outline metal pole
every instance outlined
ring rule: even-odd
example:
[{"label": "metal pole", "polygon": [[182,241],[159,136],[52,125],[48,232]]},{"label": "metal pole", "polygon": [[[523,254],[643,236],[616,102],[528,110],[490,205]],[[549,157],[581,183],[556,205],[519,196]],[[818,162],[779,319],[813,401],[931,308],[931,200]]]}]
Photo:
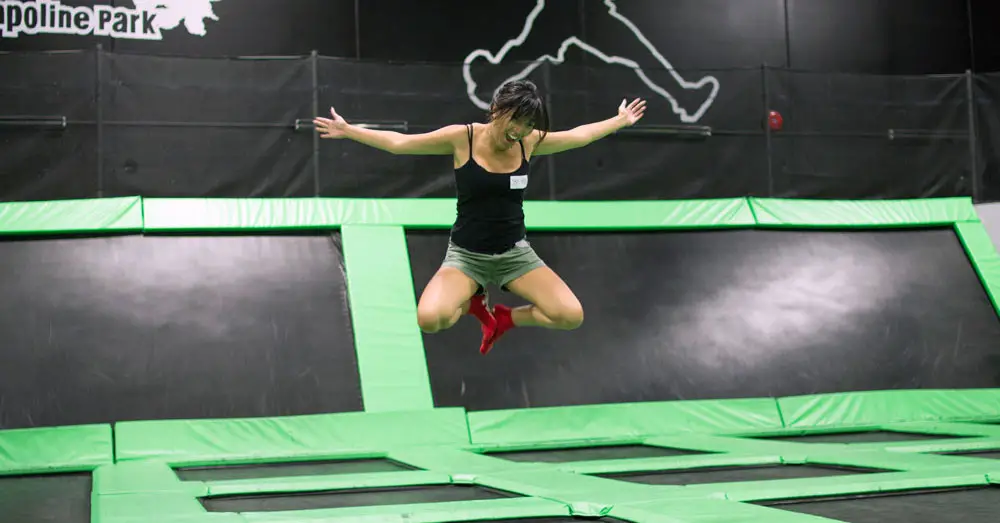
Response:
[{"label": "metal pole", "polygon": [[[545,86],[545,90],[544,101],[549,118],[550,126],[552,121],[552,112],[551,93],[552,89],[551,78],[551,65],[546,63],[543,71]],[[549,171],[549,200],[556,200],[556,171],[554,157],[556,155],[548,155],[545,161]]]},{"label": "metal pole", "polygon": [[[317,50],[313,50],[311,54],[312,70],[312,108],[314,117],[319,115],[318,73],[318,54]],[[313,166],[314,188],[314,196],[320,197],[320,164],[319,153],[320,139],[318,133],[312,132],[313,148]]]},{"label": "metal pole", "polygon": [[971,70],[966,69],[966,76],[967,102],[969,131],[970,165],[972,180],[972,192],[973,200],[977,202],[980,201],[982,180],[978,167],[977,154],[977,143],[976,114],[974,100],[973,76]]},{"label": "metal pole", "polygon": [[762,97],[763,109],[761,117],[764,126],[767,167],[767,197],[774,197],[773,163],[772,162],[772,143],[771,130],[770,126],[767,122],[767,115],[770,108],[769,83],[767,77],[767,63],[761,65],[762,79]]},{"label": "metal pole", "polygon": [[100,198],[104,197],[104,176],[103,172],[104,156],[104,123],[102,87],[103,81],[102,62],[103,46],[99,42],[96,47],[96,56],[95,60],[96,74],[96,135],[97,149],[96,153],[97,161],[97,197]]}]

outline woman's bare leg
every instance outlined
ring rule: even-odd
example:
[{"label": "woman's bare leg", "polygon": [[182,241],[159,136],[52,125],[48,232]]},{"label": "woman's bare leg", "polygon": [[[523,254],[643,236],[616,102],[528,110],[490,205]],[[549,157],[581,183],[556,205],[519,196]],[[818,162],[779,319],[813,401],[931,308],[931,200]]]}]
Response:
[{"label": "woman's bare leg", "polygon": [[426,333],[435,333],[452,327],[469,309],[469,301],[478,289],[478,284],[472,279],[458,269],[451,267],[441,267],[428,283],[423,292],[418,303],[417,309],[418,323],[422,331]]},{"label": "woman's bare leg", "polygon": [[583,323],[583,309],[579,300],[565,282],[549,267],[545,266],[533,270],[509,283],[507,287],[511,292],[528,301],[529,305],[514,308],[509,311],[514,326],[533,326],[561,330],[572,330],[577,328]]}]

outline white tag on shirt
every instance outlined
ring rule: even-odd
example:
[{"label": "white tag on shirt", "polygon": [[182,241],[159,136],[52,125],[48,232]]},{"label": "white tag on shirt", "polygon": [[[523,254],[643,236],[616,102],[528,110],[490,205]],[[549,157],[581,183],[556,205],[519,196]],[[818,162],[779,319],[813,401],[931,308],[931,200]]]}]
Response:
[{"label": "white tag on shirt", "polygon": [[517,176],[510,176],[510,189],[525,189],[528,184],[528,175],[521,175]]}]

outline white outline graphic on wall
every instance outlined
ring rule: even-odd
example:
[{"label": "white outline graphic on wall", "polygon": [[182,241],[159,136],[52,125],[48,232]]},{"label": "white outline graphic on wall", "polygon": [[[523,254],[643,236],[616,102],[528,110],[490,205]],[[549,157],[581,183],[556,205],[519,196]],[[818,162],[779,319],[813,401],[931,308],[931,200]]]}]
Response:
[{"label": "white outline graphic on wall", "polygon": [[[631,21],[619,13],[615,0],[603,0],[609,15],[627,27],[633,34],[671,75],[684,90],[698,90],[711,83],[711,92],[706,101],[692,114],[682,107],[670,92],[653,82],[635,61],[622,57],[609,55],[573,36],[563,41],[555,57],[546,54],[539,57],[521,71],[503,82],[523,79],[543,63],[547,62],[558,65],[564,62],[566,51],[573,45],[609,64],[622,65],[631,69],[649,89],[669,101],[673,112],[679,116],[681,121],[691,123],[699,121],[715,100],[720,87],[719,81],[715,77],[706,76],[695,82],[687,81],[675,71],[670,62],[663,56]],[[471,63],[479,58],[484,58],[494,65],[499,64],[511,50],[522,45],[530,34],[536,19],[545,8],[545,0],[537,0],[536,5],[526,18],[521,32],[516,38],[507,41],[500,51],[494,54],[484,49],[477,49],[468,54],[463,62],[463,75],[470,101],[481,109],[488,110],[489,102],[479,99],[476,94],[477,84],[471,76]]]}]

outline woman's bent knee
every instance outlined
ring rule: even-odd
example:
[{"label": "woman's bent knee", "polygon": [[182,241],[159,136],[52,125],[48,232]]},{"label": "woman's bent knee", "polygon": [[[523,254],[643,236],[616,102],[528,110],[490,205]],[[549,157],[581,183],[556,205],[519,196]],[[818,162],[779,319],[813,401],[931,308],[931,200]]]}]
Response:
[{"label": "woman's bent knee", "polygon": [[424,309],[418,308],[417,315],[418,324],[421,330],[426,333],[434,333],[449,328],[455,315],[455,311],[450,312],[434,309]]},{"label": "woman's bent knee", "polygon": [[549,317],[556,325],[556,327],[562,330],[573,330],[578,328],[582,325],[584,317],[583,310],[581,306],[562,308]]}]

